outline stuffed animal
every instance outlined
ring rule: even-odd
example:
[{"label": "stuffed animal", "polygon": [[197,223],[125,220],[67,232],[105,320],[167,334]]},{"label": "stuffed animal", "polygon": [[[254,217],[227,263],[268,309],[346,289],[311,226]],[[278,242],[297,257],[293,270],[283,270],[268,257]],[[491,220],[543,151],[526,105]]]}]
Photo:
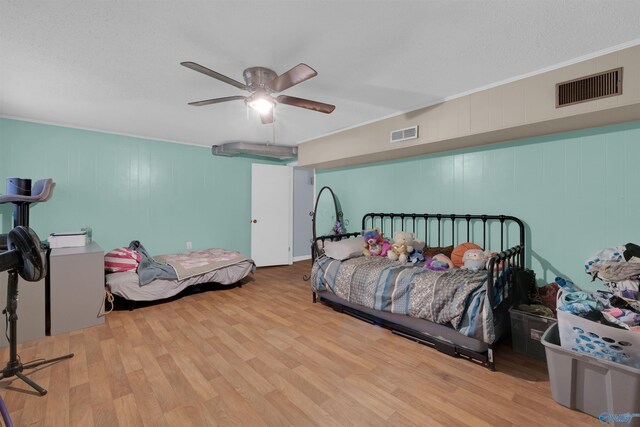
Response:
[{"label": "stuffed animal", "polygon": [[407,249],[407,244],[408,240],[403,236],[401,236],[402,231],[397,231],[393,236],[393,243],[391,246],[391,251],[387,252],[387,256],[391,261],[395,261],[406,262],[409,257],[409,253]]},{"label": "stuffed animal", "polygon": [[452,261],[446,256],[442,254],[438,254],[427,258],[425,264],[425,268],[432,270],[439,271],[443,271],[453,269],[454,265]]},{"label": "stuffed animal", "polygon": [[451,259],[455,266],[460,267],[464,266],[463,256],[466,251],[472,249],[482,249],[477,245],[473,243],[469,242],[464,242],[454,248],[451,254]]},{"label": "stuffed animal", "polygon": [[425,246],[425,242],[422,240],[415,240],[414,238],[412,245],[415,251],[423,252]]},{"label": "stuffed animal", "polygon": [[380,256],[385,257],[387,257],[388,253],[392,250],[392,246],[391,242],[387,239],[383,238],[381,245],[381,249]]},{"label": "stuffed animal", "polygon": [[413,237],[413,233],[401,231],[398,231],[394,233],[393,245],[392,246],[392,251],[387,253],[387,258],[388,258],[394,261],[398,260],[404,263],[407,262],[409,254],[415,250],[412,245],[414,241]]},{"label": "stuffed animal", "polygon": [[408,257],[407,244],[400,244],[394,243],[392,246],[392,250],[387,253],[387,258],[394,261],[399,261],[403,263],[407,263]]},{"label": "stuffed animal", "polygon": [[370,239],[367,250],[368,252],[368,256],[380,256],[382,249],[381,245],[377,242],[372,239]]},{"label": "stuffed animal", "polygon": [[415,264],[419,262],[424,262],[425,260],[422,251],[416,250],[409,255],[408,261],[413,264]]},{"label": "stuffed animal", "polygon": [[397,233],[406,234],[407,246],[409,253],[411,253],[414,251],[418,251],[422,252],[425,246],[425,242],[421,240],[416,240],[414,233],[401,231],[394,233],[394,243],[396,240]]},{"label": "stuffed animal", "polygon": [[[400,254],[405,254],[404,261],[405,263],[408,258],[408,254],[412,253],[415,249],[413,245],[414,243],[414,237],[413,233],[409,232],[399,231],[395,231],[393,239],[393,252],[388,253],[388,258],[394,260],[394,261],[400,259]],[[421,244],[424,246],[424,243]]]},{"label": "stuffed animal", "polygon": [[378,256],[382,253],[382,248],[381,244],[382,240],[378,229],[369,230],[363,231],[364,247],[363,254],[366,256]]},{"label": "stuffed animal", "polygon": [[470,249],[465,252],[463,256],[464,268],[475,271],[478,271],[484,269],[486,264],[486,256],[485,252],[480,249]]}]

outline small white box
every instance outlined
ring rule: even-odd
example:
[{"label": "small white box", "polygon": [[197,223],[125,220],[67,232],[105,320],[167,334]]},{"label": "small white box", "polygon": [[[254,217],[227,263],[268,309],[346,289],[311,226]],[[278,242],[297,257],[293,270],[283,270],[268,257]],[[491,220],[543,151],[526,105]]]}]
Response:
[{"label": "small white box", "polygon": [[87,231],[77,231],[79,232],[55,233],[50,234],[48,240],[50,248],[54,249],[59,248],[73,247],[77,247],[86,246],[87,242]]}]

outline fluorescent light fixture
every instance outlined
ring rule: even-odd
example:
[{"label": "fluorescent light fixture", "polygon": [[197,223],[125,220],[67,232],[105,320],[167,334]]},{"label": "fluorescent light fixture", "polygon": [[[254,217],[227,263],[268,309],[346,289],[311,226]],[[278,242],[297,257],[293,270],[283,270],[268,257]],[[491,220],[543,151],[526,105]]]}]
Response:
[{"label": "fluorescent light fixture", "polygon": [[289,146],[272,144],[258,143],[253,143],[240,141],[236,141],[212,146],[212,154],[218,156],[224,156],[231,157],[244,154],[261,157],[273,158],[283,160],[297,158],[298,150],[297,146]]}]

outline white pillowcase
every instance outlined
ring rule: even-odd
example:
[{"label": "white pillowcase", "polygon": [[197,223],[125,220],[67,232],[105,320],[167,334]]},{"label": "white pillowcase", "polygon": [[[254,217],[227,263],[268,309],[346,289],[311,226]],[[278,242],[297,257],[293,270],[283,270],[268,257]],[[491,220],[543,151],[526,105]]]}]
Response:
[{"label": "white pillowcase", "polygon": [[333,259],[339,260],[343,260],[359,256],[361,256],[364,248],[362,238],[350,238],[337,241],[325,241],[324,248],[325,255]]}]

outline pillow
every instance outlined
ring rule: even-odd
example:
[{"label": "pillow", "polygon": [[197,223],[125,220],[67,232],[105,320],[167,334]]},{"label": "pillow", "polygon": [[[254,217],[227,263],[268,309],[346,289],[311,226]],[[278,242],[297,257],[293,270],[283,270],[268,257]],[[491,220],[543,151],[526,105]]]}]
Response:
[{"label": "pillow", "polygon": [[350,238],[337,241],[327,241],[324,245],[324,249],[325,255],[333,259],[339,260],[343,260],[363,255],[363,242],[361,238]]},{"label": "pillow", "polygon": [[141,257],[139,253],[126,247],[120,247],[122,248],[117,248],[105,254],[104,259],[105,270],[108,272],[118,272],[135,271],[140,261]]},{"label": "pillow", "polygon": [[449,258],[451,258],[452,252],[454,248],[453,245],[449,245],[451,246],[443,247],[429,247],[425,246],[423,250],[423,254],[425,258],[432,258],[436,255],[438,254],[442,254]]},{"label": "pillow", "polygon": [[464,266],[463,256],[466,251],[472,249],[483,249],[476,244],[469,242],[464,242],[457,246],[452,252],[451,257],[450,257],[452,261],[456,266],[460,267]]}]

